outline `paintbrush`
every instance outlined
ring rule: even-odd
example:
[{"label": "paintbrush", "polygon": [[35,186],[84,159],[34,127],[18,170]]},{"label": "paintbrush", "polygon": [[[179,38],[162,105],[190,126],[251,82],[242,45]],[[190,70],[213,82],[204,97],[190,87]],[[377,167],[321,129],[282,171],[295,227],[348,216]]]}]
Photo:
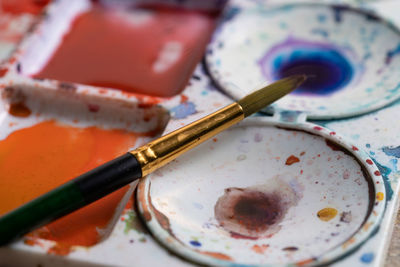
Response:
[{"label": "paintbrush", "polygon": [[145,176],[169,162],[183,153],[256,112],[292,91],[305,81],[305,76],[295,75],[278,81],[266,86],[231,104],[207,116],[157,139],[143,146],[131,151],[88,172],[37,198],[6,214],[0,218],[0,245],[4,245],[33,230],[89,204],[138,179]]}]

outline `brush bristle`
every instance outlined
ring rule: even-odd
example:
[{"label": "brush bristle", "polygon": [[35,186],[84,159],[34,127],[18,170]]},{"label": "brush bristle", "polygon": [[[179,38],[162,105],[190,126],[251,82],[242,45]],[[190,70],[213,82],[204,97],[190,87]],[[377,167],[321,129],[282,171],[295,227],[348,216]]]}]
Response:
[{"label": "brush bristle", "polygon": [[258,111],[277,100],[285,95],[289,93],[301,85],[305,81],[307,77],[304,75],[295,75],[280,80],[271,84],[267,85],[237,101],[238,104],[243,108],[245,117],[247,117]]}]

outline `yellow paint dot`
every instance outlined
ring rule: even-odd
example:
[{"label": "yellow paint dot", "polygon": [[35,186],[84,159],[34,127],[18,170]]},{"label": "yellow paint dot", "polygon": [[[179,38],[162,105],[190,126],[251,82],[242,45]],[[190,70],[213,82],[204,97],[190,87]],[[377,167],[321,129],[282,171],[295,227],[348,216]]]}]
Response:
[{"label": "yellow paint dot", "polygon": [[325,221],[329,221],[335,217],[337,215],[338,211],[334,208],[325,208],[318,211],[317,215],[320,220]]},{"label": "yellow paint dot", "polygon": [[379,201],[382,201],[384,198],[384,194],[382,192],[378,192],[376,195],[376,199]]}]

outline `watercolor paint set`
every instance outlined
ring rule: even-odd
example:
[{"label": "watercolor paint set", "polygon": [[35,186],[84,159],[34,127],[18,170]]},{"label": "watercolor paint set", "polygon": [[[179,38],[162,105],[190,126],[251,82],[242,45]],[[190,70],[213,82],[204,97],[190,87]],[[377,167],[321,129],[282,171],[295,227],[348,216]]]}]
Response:
[{"label": "watercolor paint set", "polygon": [[305,74],[309,77],[302,86],[257,114],[218,135],[151,174],[85,207],[28,234],[18,241],[0,248],[0,266],[194,266],[199,265],[226,266],[381,266],[385,259],[397,209],[399,187],[400,129],[396,119],[400,108],[400,23],[396,11],[400,6],[397,1],[320,1],[238,0],[222,1],[92,0],[16,1],[1,1],[0,65],[0,216],[79,175],[130,150],[183,126],[243,97],[261,84],[296,74]]}]

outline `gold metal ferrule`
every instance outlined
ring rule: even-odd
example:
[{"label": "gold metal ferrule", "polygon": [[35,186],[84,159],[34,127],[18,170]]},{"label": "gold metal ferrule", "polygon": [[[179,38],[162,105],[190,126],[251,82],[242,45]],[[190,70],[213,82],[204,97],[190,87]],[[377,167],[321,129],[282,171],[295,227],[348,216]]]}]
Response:
[{"label": "gold metal ferrule", "polygon": [[188,150],[196,146],[220,132],[244,119],[244,112],[241,106],[237,103],[233,103],[215,112],[188,125],[178,129],[166,135],[132,151],[129,152],[134,155],[141,165],[142,171],[142,176],[145,176],[174,159]]}]

